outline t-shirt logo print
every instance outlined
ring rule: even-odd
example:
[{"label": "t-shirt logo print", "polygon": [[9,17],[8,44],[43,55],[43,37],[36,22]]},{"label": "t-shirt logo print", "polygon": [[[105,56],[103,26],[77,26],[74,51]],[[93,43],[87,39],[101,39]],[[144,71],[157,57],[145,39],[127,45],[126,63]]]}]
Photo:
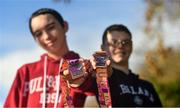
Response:
[{"label": "t-shirt logo print", "polygon": [[134,96],[134,103],[136,103],[136,104],[141,106],[143,103],[143,99],[142,99],[138,96]]}]

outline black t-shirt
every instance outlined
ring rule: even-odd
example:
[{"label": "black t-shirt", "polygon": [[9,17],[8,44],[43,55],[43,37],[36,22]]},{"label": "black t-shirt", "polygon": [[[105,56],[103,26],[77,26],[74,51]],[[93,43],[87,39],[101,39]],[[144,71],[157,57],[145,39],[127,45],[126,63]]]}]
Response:
[{"label": "black t-shirt", "polygon": [[[130,71],[130,74],[127,75],[121,71],[113,68],[113,72],[112,76],[108,79],[111,93],[112,107],[150,107],[161,107],[162,105],[160,100],[153,86],[150,82],[140,79],[139,79],[138,75],[136,75]],[[94,84],[95,85],[96,97],[98,96],[98,91],[97,86],[98,85]],[[95,79],[94,78],[94,83],[96,83],[95,81]],[[98,98],[97,99],[98,101]]]}]

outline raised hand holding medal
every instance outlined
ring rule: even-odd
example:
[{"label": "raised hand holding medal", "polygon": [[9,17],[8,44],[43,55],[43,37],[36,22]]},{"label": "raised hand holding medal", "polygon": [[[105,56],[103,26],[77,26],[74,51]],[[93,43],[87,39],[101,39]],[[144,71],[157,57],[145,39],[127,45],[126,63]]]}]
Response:
[{"label": "raised hand holding medal", "polygon": [[93,53],[94,59],[92,62],[92,64],[96,71],[96,80],[98,89],[99,97],[100,107],[105,108],[110,108],[112,107],[111,103],[112,105],[111,99],[110,90],[108,82],[108,76],[112,75],[111,74],[111,72],[108,66],[109,64],[110,66],[110,60],[108,60],[108,56],[106,52],[104,51],[98,51],[97,53],[96,51],[94,55]]}]

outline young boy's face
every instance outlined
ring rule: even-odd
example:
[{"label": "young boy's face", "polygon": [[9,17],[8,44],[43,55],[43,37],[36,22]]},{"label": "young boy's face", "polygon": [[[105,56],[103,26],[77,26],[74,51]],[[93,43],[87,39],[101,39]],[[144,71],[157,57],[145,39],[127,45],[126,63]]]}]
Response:
[{"label": "young boy's face", "polygon": [[131,55],[132,49],[132,43],[129,35],[125,32],[115,31],[111,31],[113,32],[108,32],[107,35],[107,45],[108,45],[107,49],[110,54],[111,57],[114,62],[120,64],[127,64],[128,62],[129,56]]},{"label": "young boy's face", "polygon": [[67,28],[65,25],[64,29],[60,24],[55,17],[50,14],[44,14],[37,16],[33,18],[31,23],[32,31],[36,41],[38,42],[40,46],[48,52],[51,53],[57,53],[57,52],[62,50],[62,49],[66,43],[65,40],[65,33],[67,32]]}]

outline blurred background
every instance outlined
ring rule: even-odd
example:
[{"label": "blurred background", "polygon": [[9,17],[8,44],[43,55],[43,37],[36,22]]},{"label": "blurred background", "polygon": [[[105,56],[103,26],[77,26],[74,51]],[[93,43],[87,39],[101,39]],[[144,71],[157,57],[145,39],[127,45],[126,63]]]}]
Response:
[{"label": "blurred background", "polygon": [[[102,33],[107,26],[117,23],[126,25],[132,33],[133,37],[134,50],[130,60],[130,67],[133,71],[133,72],[138,74],[144,79],[151,81],[154,85],[160,96],[163,106],[180,106],[180,61],[180,37],[179,39],[180,31],[180,0],[0,0],[0,107],[2,107],[5,99],[16,74],[17,69],[25,63],[28,63],[39,59],[40,55],[45,52],[36,44],[29,31],[28,22],[30,15],[36,10],[43,7],[53,8],[61,13],[64,18],[69,24],[69,30],[67,34],[67,40],[70,49],[76,51],[84,58],[90,58],[92,54],[100,48]],[[97,104],[94,97],[87,97],[86,106],[96,106]]]}]

